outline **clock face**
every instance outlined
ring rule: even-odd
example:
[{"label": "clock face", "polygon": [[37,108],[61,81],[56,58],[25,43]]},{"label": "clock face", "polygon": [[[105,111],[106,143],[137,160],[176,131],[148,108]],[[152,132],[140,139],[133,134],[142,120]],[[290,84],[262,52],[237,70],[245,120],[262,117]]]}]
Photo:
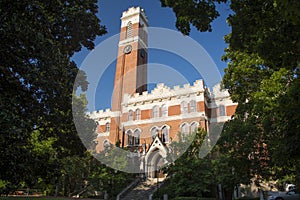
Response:
[{"label": "clock face", "polygon": [[124,53],[129,54],[131,52],[132,48],[132,46],[131,45],[127,45],[126,47],[125,45],[124,52]]}]

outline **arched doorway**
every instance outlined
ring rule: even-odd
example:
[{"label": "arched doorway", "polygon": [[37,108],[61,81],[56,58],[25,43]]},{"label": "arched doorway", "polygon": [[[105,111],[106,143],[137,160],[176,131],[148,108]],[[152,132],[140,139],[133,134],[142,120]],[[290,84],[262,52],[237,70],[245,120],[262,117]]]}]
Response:
[{"label": "arched doorway", "polygon": [[145,168],[146,166],[145,172],[147,173],[145,173],[148,178],[163,178],[164,176],[161,169],[166,163],[167,149],[162,143],[158,136],[156,137],[153,142],[150,148],[145,157]]}]

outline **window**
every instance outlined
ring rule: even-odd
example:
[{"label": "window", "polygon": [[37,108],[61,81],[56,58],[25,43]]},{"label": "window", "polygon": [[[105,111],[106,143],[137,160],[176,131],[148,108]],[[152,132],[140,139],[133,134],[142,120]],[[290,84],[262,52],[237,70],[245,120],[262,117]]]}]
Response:
[{"label": "window", "polygon": [[133,111],[131,110],[129,110],[128,115],[128,121],[132,121],[133,119]]},{"label": "window", "polygon": [[219,108],[219,116],[226,116],[225,106],[224,105],[220,105]]},{"label": "window", "polygon": [[183,101],[182,103],[181,101],[181,113],[184,114],[188,113],[188,106],[187,102]]},{"label": "window", "polygon": [[127,140],[127,145],[133,145],[133,137],[132,132],[133,131],[129,130],[126,132]]},{"label": "window", "polygon": [[196,112],[197,111],[196,102],[197,101],[193,100],[191,101],[190,102],[190,112]]},{"label": "window", "polygon": [[154,106],[153,109],[152,113],[153,111],[152,116],[154,118],[160,117],[159,116],[159,107],[158,106]]},{"label": "window", "polygon": [[198,123],[194,122],[192,123],[191,124],[191,133],[195,133],[193,132],[197,131],[198,125]]},{"label": "window", "polygon": [[163,105],[162,108],[162,117],[167,117],[168,115],[168,109],[166,105]]},{"label": "window", "polygon": [[140,144],[140,135],[141,131],[138,129],[137,128],[134,132],[134,145],[137,146]]},{"label": "window", "polygon": [[133,29],[132,24],[130,21],[127,25],[127,31],[126,38],[131,38],[132,36],[132,27]]},{"label": "window", "polygon": [[106,132],[109,132],[110,130],[110,123],[108,121],[106,124]]},{"label": "window", "polygon": [[164,126],[162,129],[162,142],[167,143],[169,140],[169,131],[167,126]]},{"label": "window", "polygon": [[142,110],[138,109],[136,111],[136,120],[141,120],[141,111]]},{"label": "window", "polygon": [[153,127],[152,129],[151,127],[151,136],[153,140],[154,140],[158,133],[158,128],[157,127]]},{"label": "window", "polygon": [[103,142],[103,148],[106,148],[110,146],[110,144],[108,140],[109,139],[105,139]]},{"label": "window", "polygon": [[181,125],[181,133],[184,134],[190,133],[189,132],[189,128],[187,123],[185,123]]}]

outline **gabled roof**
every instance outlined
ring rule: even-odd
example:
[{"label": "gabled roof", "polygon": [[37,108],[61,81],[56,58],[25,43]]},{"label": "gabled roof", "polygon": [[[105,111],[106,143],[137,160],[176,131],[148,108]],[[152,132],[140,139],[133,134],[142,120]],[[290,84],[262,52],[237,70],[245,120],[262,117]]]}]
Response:
[{"label": "gabled roof", "polygon": [[159,150],[159,154],[164,158],[168,157],[167,156],[168,149],[167,148],[162,142],[160,138],[157,135],[151,144],[150,147],[147,152],[145,157],[146,159],[147,160],[151,154],[153,152],[157,150],[157,149]]}]

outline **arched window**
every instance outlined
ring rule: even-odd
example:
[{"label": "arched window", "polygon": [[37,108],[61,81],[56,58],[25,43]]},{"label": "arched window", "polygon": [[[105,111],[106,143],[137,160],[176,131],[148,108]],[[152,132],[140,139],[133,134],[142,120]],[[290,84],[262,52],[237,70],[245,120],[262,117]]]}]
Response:
[{"label": "arched window", "polygon": [[109,132],[110,130],[110,123],[108,121],[106,124],[106,132]]},{"label": "arched window", "polygon": [[152,112],[152,117],[154,118],[158,118],[159,116],[159,106],[154,106]]},{"label": "arched window", "polygon": [[129,110],[128,115],[128,121],[132,121],[133,119],[133,111],[131,110]]},{"label": "arched window", "polygon": [[138,129],[137,128],[134,132],[134,145],[137,146],[140,144],[140,137],[141,131]]},{"label": "arched window", "polygon": [[166,105],[163,105],[162,108],[162,117],[167,117],[168,115],[168,109]]},{"label": "arched window", "polygon": [[169,140],[169,130],[167,126],[164,126],[162,129],[162,142],[167,143]]},{"label": "arched window", "polygon": [[138,109],[136,111],[136,120],[141,120],[141,111],[142,110]]},{"label": "arched window", "polygon": [[185,137],[188,135],[189,131],[189,127],[187,123],[183,123],[181,126],[181,132],[182,140],[185,141]]},{"label": "arched window", "polygon": [[151,129],[150,133],[151,131],[151,136],[153,140],[154,140],[158,133],[158,128],[156,127],[151,128]]},{"label": "arched window", "polygon": [[182,134],[186,134],[189,133],[189,128],[187,123],[183,123],[181,126],[181,132]]},{"label": "arched window", "polygon": [[109,140],[107,139],[106,138],[103,142],[103,148],[106,148],[110,146]]},{"label": "arched window", "polygon": [[131,22],[128,22],[127,27],[126,39],[127,38],[131,38],[132,36],[132,32],[133,26]]},{"label": "arched window", "polygon": [[127,144],[128,145],[133,145],[133,137],[132,132],[133,131],[129,130],[126,132]]},{"label": "arched window", "polygon": [[191,100],[190,103],[190,112],[196,112],[197,111],[196,102],[195,100]]},{"label": "arched window", "polygon": [[182,103],[181,101],[181,113],[184,114],[188,113],[188,106],[187,102],[183,101]]},{"label": "arched window", "polygon": [[225,106],[224,105],[220,105],[219,108],[219,116],[226,116]]},{"label": "arched window", "polygon": [[197,131],[198,125],[198,123],[194,122],[192,122],[190,128],[191,126],[191,133],[195,133],[193,132]]}]

